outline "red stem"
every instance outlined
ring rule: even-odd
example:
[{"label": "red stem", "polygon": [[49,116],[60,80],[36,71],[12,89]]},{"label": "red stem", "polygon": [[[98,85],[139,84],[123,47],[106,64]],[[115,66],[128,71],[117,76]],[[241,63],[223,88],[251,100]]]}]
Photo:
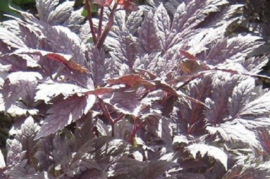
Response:
[{"label": "red stem", "polygon": [[106,105],[105,107],[101,101],[98,103],[98,106],[102,111],[108,121],[112,124],[114,124],[113,120],[110,115],[108,109],[107,110]]},{"label": "red stem", "polygon": [[125,115],[124,114],[120,114],[117,118],[113,119],[114,124],[118,122],[119,121],[124,118]]},{"label": "red stem", "polygon": [[97,39],[94,28],[92,18],[91,9],[90,0],[86,0],[86,6],[88,19],[89,23],[92,36],[94,43],[95,44],[97,43]]},{"label": "red stem", "polygon": [[134,120],[133,128],[131,133],[128,139],[128,142],[131,144],[133,144],[133,140],[138,130],[142,127],[144,123],[143,122],[139,123],[138,124],[138,120],[140,119],[136,118]]},{"label": "red stem", "polygon": [[98,104],[98,106],[102,111],[106,118],[110,123],[112,128],[112,137],[114,137],[114,124],[120,120],[124,118],[125,115],[124,114],[120,114],[117,118],[113,119],[112,118],[107,108],[103,103],[101,100]]}]

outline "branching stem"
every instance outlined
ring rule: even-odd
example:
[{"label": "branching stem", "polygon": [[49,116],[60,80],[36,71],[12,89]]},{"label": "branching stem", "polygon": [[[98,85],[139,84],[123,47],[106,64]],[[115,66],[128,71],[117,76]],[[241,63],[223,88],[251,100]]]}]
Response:
[{"label": "branching stem", "polygon": [[97,49],[101,49],[102,46],[107,36],[113,25],[114,19],[114,15],[117,9],[117,4],[114,4],[114,5],[109,16],[108,21],[102,33],[101,34],[101,35],[98,40],[96,45],[97,47]]},{"label": "branching stem", "polygon": [[98,106],[102,111],[107,120],[110,122],[112,129],[112,137],[114,137],[114,127],[115,123],[116,123],[125,117],[125,115],[124,114],[120,114],[117,118],[113,119],[110,114],[107,108],[100,99],[100,103],[99,101]]}]

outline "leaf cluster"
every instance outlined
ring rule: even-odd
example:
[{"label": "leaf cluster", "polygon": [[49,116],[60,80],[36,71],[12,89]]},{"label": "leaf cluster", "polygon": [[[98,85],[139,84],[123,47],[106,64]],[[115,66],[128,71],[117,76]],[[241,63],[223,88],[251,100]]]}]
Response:
[{"label": "leaf cluster", "polygon": [[270,135],[269,131],[270,123],[270,91],[254,84],[257,77],[269,78],[258,73],[268,60],[266,56],[252,56],[255,49],[261,46],[263,42],[258,34],[246,33],[233,34],[229,33],[230,26],[240,18],[238,11],[244,4],[232,4],[225,0],[189,0],[149,1],[147,5],[141,5],[133,11],[129,11],[135,4],[129,4],[125,1],[98,1],[100,15],[96,18],[92,17],[85,22],[82,15],[83,9],[73,10],[73,2],[69,1],[60,2],[55,0],[36,0],[39,19],[27,12],[19,11],[21,17],[1,23],[0,31],[0,111],[11,117],[14,122],[9,132],[13,138],[7,140],[6,152],[0,153],[0,177],[5,178],[61,178],[74,179],[104,178],[117,179],[136,178],[140,179],[183,178],[227,179],[240,178],[269,178]]}]

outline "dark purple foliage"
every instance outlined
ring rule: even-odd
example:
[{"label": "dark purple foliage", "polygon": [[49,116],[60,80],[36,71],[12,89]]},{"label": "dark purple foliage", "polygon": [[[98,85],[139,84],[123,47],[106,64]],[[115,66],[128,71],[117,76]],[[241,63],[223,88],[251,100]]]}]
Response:
[{"label": "dark purple foliage", "polygon": [[258,35],[242,33],[228,35],[228,27],[241,16],[237,13],[242,4],[233,5],[225,0],[170,0],[165,2],[157,0],[149,1],[149,5],[140,5],[137,9],[131,1],[95,1],[99,6],[99,18],[92,18],[89,9],[90,4],[86,1],[88,12],[87,22],[81,14],[82,10],[73,11],[73,1],[36,0],[39,19],[26,12],[18,12],[23,18],[11,20],[1,23],[0,32],[0,110],[14,120],[10,133],[15,138],[7,140],[6,152],[0,152],[0,177],[25,179],[29,178],[94,179],[98,178],[123,179],[129,178],[146,179],[159,179],[163,178],[198,179],[270,178],[270,136],[269,132],[270,122],[270,91],[254,84],[258,73],[267,60],[265,56],[254,57],[249,55],[255,49],[263,44]]}]

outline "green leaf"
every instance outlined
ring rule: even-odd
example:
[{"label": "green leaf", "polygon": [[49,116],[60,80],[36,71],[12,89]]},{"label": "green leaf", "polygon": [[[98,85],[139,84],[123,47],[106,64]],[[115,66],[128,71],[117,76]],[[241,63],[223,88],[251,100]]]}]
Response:
[{"label": "green leaf", "polygon": [[36,1],[34,0],[12,0],[13,3],[20,6],[23,5],[33,3]]}]

